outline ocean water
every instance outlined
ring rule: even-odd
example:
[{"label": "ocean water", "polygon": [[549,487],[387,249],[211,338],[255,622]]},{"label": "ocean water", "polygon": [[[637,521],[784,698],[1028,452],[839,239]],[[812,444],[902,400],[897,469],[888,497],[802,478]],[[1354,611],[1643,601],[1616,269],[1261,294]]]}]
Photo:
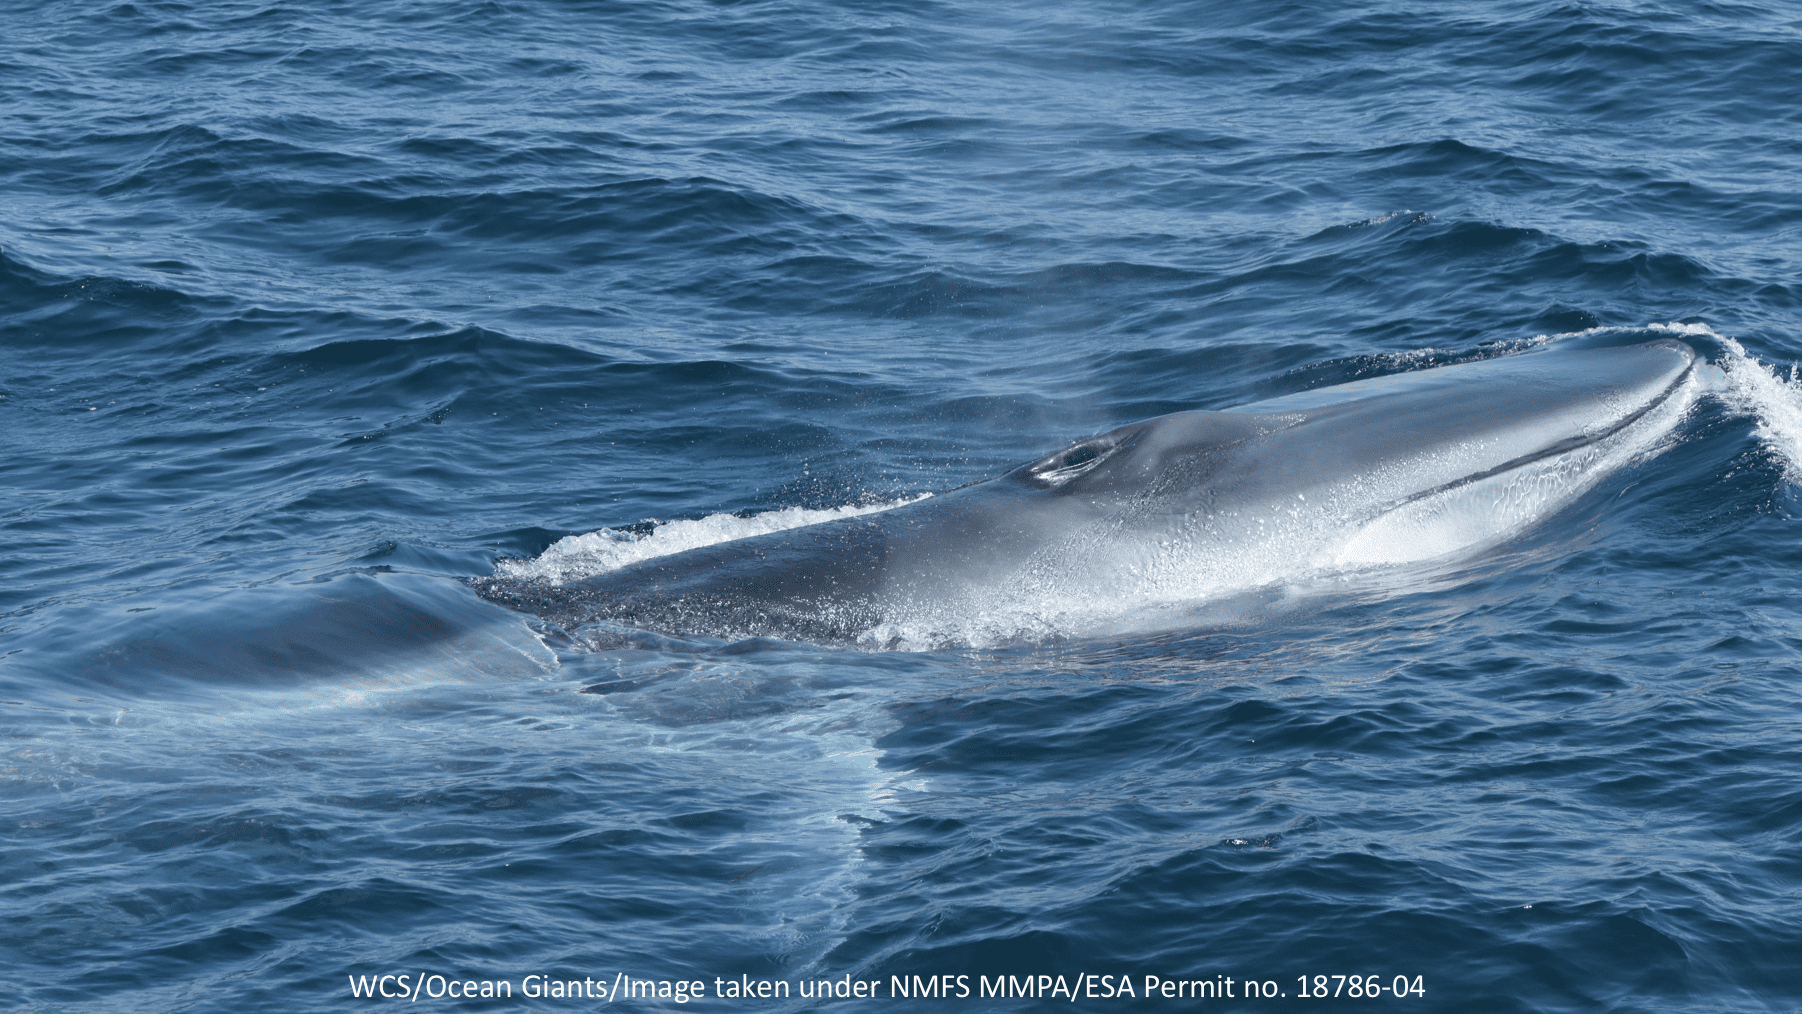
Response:
[{"label": "ocean water", "polygon": [[[1735,2],[1266,3],[172,2],[5,4],[0,99],[0,1007],[28,1011],[600,1010],[1394,1008],[1425,1011],[1790,1011],[1802,1006],[1802,559],[1796,483],[1802,480],[1802,6]],[[1083,625],[1062,612],[843,643],[568,629],[480,598],[483,580],[583,581],[637,561],[939,496],[1097,432],[1171,411],[1227,408],[1340,383],[1579,344],[1681,340],[1708,361],[1681,419],[1529,525],[1427,566],[1277,569],[1148,624]]]}]

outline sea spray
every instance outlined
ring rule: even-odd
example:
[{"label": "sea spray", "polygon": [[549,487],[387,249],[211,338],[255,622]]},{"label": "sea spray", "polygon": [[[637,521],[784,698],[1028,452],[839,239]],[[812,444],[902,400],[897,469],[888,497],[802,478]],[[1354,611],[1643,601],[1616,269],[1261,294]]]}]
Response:
[{"label": "sea spray", "polygon": [[886,511],[931,496],[922,494],[873,504],[849,505],[825,509],[785,508],[744,516],[719,512],[699,519],[656,522],[653,530],[643,534],[607,528],[580,535],[566,537],[551,545],[538,558],[499,560],[496,572],[503,576],[559,585],[609,572],[634,563],[701,547],[830,521]]},{"label": "sea spray", "polygon": [[1719,334],[1704,324],[1673,323],[1649,325],[1652,329],[1704,337],[1719,343],[1725,353],[1717,362],[1726,380],[1718,395],[1726,407],[1753,420],[1757,439],[1782,462],[1785,480],[1792,483],[1802,482],[1802,382],[1793,363],[1786,377],[1776,368],[1767,365],[1750,355],[1738,340]]}]

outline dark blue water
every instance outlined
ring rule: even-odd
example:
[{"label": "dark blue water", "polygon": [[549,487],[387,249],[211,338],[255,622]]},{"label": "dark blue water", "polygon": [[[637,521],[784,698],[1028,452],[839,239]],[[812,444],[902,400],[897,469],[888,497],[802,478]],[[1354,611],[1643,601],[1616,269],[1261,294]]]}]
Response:
[{"label": "dark blue water", "polygon": [[[1777,3],[1071,4],[720,2],[250,3],[5,4],[0,87],[0,1005],[28,1011],[320,1011],[409,1002],[421,1009],[980,1009],[1201,1007],[1466,1011],[1792,1011],[1802,1004],[1802,551],[1796,522],[1802,396],[1787,378],[1802,349],[1802,7]],[[1266,608],[1104,637],[1048,614],[1011,632],[855,646],[643,636],[604,645],[480,600],[467,579],[587,567],[621,547],[700,545],[756,530],[758,514],[821,519],[987,478],[1080,436],[1168,411],[1221,408],[1349,380],[1510,353],[1593,328],[1610,341],[1678,336],[1711,360],[1711,386],[1667,438],[1568,505],[1478,556],[1337,591],[1273,580],[1252,594]],[[522,997],[528,979],[703,981],[702,999]],[[1166,998],[1160,984],[1232,978],[1234,999]],[[719,998],[725,980],[787,982],[789,998]],[[512,1001],[439,995],[455,980],[509,984]],[[352,999],[358,976],[396,994],[426,979],[425,997]],[[850,978],[877,995],[819,1000],[818,981]],[[1034,996],[982,997],[998,975],[1032,980]],[[951,997],[914,995],[941,974]]]}]

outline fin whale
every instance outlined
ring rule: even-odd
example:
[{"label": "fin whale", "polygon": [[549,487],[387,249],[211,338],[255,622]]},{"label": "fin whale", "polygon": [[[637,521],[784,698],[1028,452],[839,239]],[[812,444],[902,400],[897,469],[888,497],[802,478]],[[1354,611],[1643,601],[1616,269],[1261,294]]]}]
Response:
[{"label": "fin whale", "polygon": [[899,507],[665,555],[565,584],[497,576],[471,579],[477,594],[573,631],[582,626],[733,639],[756,637],[882,646],[972,643],[1082,629],[1086,618],[1139,615],[1266,586],[1295,576],[1430,560],[1496,544],[1562,508],[1614,470],[1657,446],[1694,400],[1697,354],[1681,342],[1663,340],[1615,347],[1559,347],[1346,383],[1227,409],[1171,413],[1091,436],[998,476]]}]

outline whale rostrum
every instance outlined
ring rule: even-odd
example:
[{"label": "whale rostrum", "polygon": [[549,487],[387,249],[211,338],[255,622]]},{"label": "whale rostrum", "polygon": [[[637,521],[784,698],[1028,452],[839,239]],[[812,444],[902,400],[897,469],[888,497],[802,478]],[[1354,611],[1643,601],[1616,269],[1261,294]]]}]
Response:
[{"label": "whale rostrum", "polygon": [[1295,579],[1453,557],[1502,542],[1567,505],[1610,473],[1659,446],[1695,398],[1697,355],[1681,342],[1662,340],[1638,345],[1544,349],[1341,384],[1218,411],[1185,411],[1152,418],[1089,437],[988,480],[886,510],[690,549],[565,583],[500,576],[471,580],[479,595],[571,630],[585,627],[731,639],[762,637],[889,647],[971,643],[1146,622],[1193,603]]}]

